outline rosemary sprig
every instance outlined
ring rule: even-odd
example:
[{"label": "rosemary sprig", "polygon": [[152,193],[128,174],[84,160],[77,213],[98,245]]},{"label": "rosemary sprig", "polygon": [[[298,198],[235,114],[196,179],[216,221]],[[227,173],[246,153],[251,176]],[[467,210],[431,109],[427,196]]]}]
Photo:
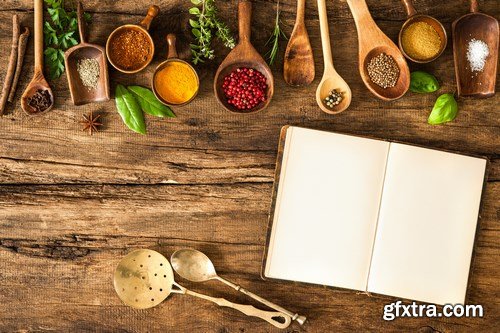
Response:
[{"label": "rosemary sprig", "polygon": [[279,42],[280,38],[288,39],[285,33],[282,31],[281,27],[280,12],[281,14],[280,8],[280,4],[279,0],[278,0],[277,5],[276,16],[273,30],[271,35],[266,44],[271,46],[270,50],[266,54],[268,61],[269,65],[271,65],[275,62],[279,49]]},{"label": "rosemary sprig", "polygon": [[214,35],[227,47],[231,49],[235,47],[235,41],[230,30],[225,23],[221,21],[217,16],[217,9],[215,5],[215,0],[190,0],[196,6],[189,9],[189,13],[195,16],[196,20],[190,19],[189,21],[192,28],[192,33],[196,42],[190,45],[193,57],[192,61],[195,64],[202,62],[206,59],[210,60],[214,58],[214,51],[211,46]]}]

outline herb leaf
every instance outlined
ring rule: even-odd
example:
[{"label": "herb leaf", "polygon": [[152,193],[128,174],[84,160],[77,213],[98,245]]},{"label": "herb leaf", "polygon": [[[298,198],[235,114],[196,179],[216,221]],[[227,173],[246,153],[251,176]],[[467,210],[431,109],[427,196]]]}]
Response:
[{"label": "herb leaf", "polygon": [[[66,11],[64,7],[64,0],[44,0],[47,7],[47,11],[50,17],[50,21],[45,21],[44,27],[45,59],[45,65],[49,71],[49,77],[52,79],[57,79],[63,74],[65,69],[64,60],[64,52],[69,48],[78,44],[79,40],[78,32],[77,15],[76,10]],[[84,12],[84,18],[86,22],[90,21],[90,15]]]},{"label": "herb leaf", "polygon": [[458,105],[455,99],[453,94],[448,93],[440,95],[436,101],[431,113],[429,116],[428,121],[429,124],[434,125],[440,124],[454,120],[458,112]]},{"label": "herb leaf", "polygon": [[123,86],[119,84],[116,89],[115,98],[116,106],[118,111],[123,121],[129,129],[141,134],[146,134],[146,127],[143,113],[139,104],[132,93]]},{"label": "herb leaf", "polygon": [[266,45],[271,45],[271,49],[266,53],[268,60],[269,65],[271,65],[275,62],[279,49],[279,42],[280,38],[288,39],[287,37],[281,28],[280,12],[280,4],[278,0],[276,12],[276,16],[274,26],[272,33],[270,37],[266,43]]},{"label": "herb leaf", "polygon": [[428,73],[421,71],[416,71],[411,73],[410,91],[417,93],[429,93],[437,91],[440,87],[439,83],[436,78],[432,75]]},{"label": "herb leaf", "polygon": [[214,35],[215,36],[222,41],[225,46],[231,49],[235,47],[235,41],[227,25],[220,20],[217,15],[217,9],[215,5],[215,0],[191,0],[191,3],[196,6],[189,9],[189,13],[195,16],[197,20],[189,19],[190,26],[194,29],[191,30],[195,40],[195,43],[191,44],[192,60],[194,64],[202,62],[206,59],[210,60],[214,58],[214,51],[211,46]]},{"label": "herb leaf", "polygon": [[167,106],[161,103],[156,97],[152,91],[146,88],[139,86],[130,86],[126,88],[135,96],[143,111],[151,115],[159,117],[167,117],[172,118],[176,117],[172,110]]}]

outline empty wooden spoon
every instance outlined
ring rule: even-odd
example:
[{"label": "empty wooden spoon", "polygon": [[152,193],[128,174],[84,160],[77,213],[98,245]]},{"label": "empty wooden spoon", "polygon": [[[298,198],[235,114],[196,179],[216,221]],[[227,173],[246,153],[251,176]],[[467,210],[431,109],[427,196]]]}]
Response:
[{"label": "empty wooden spoon", "polygon": [[[252,45],[250,41],[251,29],[252,2],[245,0],[240,0],[238,4],[239,36],[239,41],[237,46],[231,51],[220,65],[216,73],[214,81],[214,90],[217,100],[226,110],[237,113],[253,113],[265,109],[269,104],[272,98],[274,90],[274,81],[272,73],[265,61]],[[222,87],[223,81],[226,76],[239,67],[246,67],[255,69],[265,76],[267,85],[266,100],[249,110],[240,110],[229,104],[224,94]]]},{"label": "empty wooden spoon", "polygon": [[43,74],[43,4],[43,0],[34,0],[34,16],[35,20],[34,24],[35,36],[34,40],[35,48],[34,55],[35,59],[34,76],[22,96],[21,101],[21,107],[28,115],[37,115],[51,110],[54,104],[54,97],[51,89]]},{"label": "empty wooden spoon", "polygon": [[[324,71],[322,79],[316,91],[316,101],[322,111],[331,114],[337,114],[347,109],[351,102],[352,96],[350,87],[336,71],[333,64],[332,53],[331,48],[326,6],[325,0],[318,0],[318,8],[320,24],[321,35],[324,63]],[[332,107],[327,106],[324,99],[329,95],[332,90],[334,90],[340,93],[342,97],[340,103]]]},{"label": "empty wooden spoon", "polygon": [[[478,12],[478,5],[476,0],[471,0],[470,9],[471,13],[464,15],[452,23],[453,46],[454,60],[458,94],[460,96],[467,96],[481,98],[492,97],[495,93],[495,89],[497,73],[499,38],[499,26],[498,22],[494,17]],[[468,43],[473,39],[479,41],[483,41],[488,47],[488,54],[484,59],[484,66],[481,70],[473,72],[467,59]]]},{"label": "empty wooden spoon", "polygon": [[[101,102],[110,100],[109,85],[109,79],[107,62],[105,48],[98,45],[90,44],[86,42],[86,31],[83,7],[80,1],[77,8],[77,14],[80,37],[80,44],[68,49],[65,53],[65,59],[66,71],[72,100],[75,105],[81,105],[94,102]],[[85,86],[78,72],[78,63],[88,59],[98,62],[99,70],[96,87],[91,87]]]},{"label": "empty wooden spoon", "polygon": [[305,0],[298,0],[297,7],[296,22],[288,43],[287,46],[284,58],[284,79],[286,83],[292,86],[301,86],[310,84],[314,80],[315,74],[314,58],[304,19],[305,11]]},{"label": "empty wooden spoon", "polygon": [[[374,95],[383,100],[392,100],[400,98],[408,91],[410,84],[410,72],[406,60],[397,46],[381,31],[372,18],[365,0],[347,0],[357,28],[359,49],[359,69],[361,77],[366,86]],[[367,66],[370,60],[382,53],[384,53],[393,58],[399,68],[399,77],[394,87],[383,88],[371,81],[368,73]]]}]

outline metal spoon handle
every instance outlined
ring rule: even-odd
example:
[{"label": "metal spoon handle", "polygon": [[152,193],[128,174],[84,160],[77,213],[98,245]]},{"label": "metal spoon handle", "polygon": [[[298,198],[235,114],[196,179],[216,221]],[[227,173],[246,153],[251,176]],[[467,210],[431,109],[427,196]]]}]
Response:
[{"label": "metal spoon handle", "polygon": [[241,312],[248,316],[257,317],[266,321],[276,327],[282,329],[286,328],[290,325],[291,321],[290,317],[279,312],[270,311],[266,311],[258,309],[250,305],[245,305],[231,302],[223,298],[217,298],[195,292],[191,291],[187,289],[183,288],[186,294],[206,300],[210,301],[220,306],[232,308]]},{"label": "metal spoon handle", "polygon": [[293,320],[297,321],[302,326],[306,320],[306,317],[293,312],[289,311],[278,305],[259,296],[245,289],[240,286],[229,281],[217,275],[216,279],[238,291],[267,306],[288,316]]}]

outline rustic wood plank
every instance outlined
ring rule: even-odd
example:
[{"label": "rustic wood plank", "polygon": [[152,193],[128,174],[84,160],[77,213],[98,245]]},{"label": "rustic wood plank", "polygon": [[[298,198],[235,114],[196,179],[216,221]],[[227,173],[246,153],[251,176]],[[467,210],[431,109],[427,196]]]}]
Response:
[{"label": "rustic wood plank", "polygon": [[[271,187],[266,184],[219,186],[71,186],[0,186],[0,254],[0,300],[10,306],[0,308],[1,327],[3,331],[27,330],[86,331],[97,327],[106,331],[130,331],[159,330],[184,333],[187,329],[206,332],[276,332],[270,326],[257,320],[246,318],[231,310],[219,309],[212,305],[186,296],[174,295],[157,308],[145,311],[132,310],[123,305],[114,293],[111,281],[113,269],[122,256],[134,248],[154,248],[167,255],[181,247],[194,247],[206,252],[214,261],[219,273],[279,303],[309,316],[309,325],[303,328],[294,324],[287,332],[366,331],[429,331],[429,327],[445,332],[490,331],[498,321],[498,278],[500,268],[496,263],[500,248],[497,240],[500,235],[498,213],[500,206],[496,199],[500,194],[500,183],[490,183],[487,187],[475,252],[469,291],[468,303],[484,304],[485,318],[415,319],[401,319],[388,323],[381,319],[383,305],[392,302],[394,298],[377,295],[369,296],[349,290],[260,280],[259,275],[265,234],[267,206],[262,204],[268,196]],[[216,283],[194,284],[179,280],[186,287],[241,302],[248,300]]]},{"label": "rustic wood plank", "polygon": [[[332,35],[335,48],[335,59],[340,71],[352,86],[355,98],[349,111],[337,116],[331,116],[321,113],[315,104],[314,93],[318,79],[310,86],[299,90],[285,87],[280,68],[275,68],[277,94],[269,109],[264,112],[246,117],[227,113],[218,106],[212,93],[211,82],[217,61],[201,69],[203,79],[200,96],[191,105],[177,109],[178,119],[164,120],[148,117],[149,135],[144,137],[126,130],[114,108],[114,101],[77,108],[68,104],[69,94],[65,77],[52,84],[58,96],[57,109],[45,117],[27,118],[17,106],[10,115],[0,119],[2,149],[0,153],[0,178],[2,182],[47,183],[95,182],[130,183],[159,183],[171,181],[182,183],[210,183],[271,180],[279,127],[290,124],[396,140],[483,155],[496,159],[500,144],[498,138],[500,119],[494,105],[498,104],[499,96],[486,100],[460,100],[460,113],[456,121],[445,126],[430,126],[425,122],[436,95],[409,95],[399,101],[384,103],[374,98],[363,85],[357,71],[356,49],[350,46],[356,43],[354,23],[347,19],[333,23]],[[104,13],[95,15],[91,33],[92,39],[103,45],[107,36],[117,25],[131,21],[128,16]],[[454,91],[451,48],[437,62],[422,67],[435,73],[443,83],[442,91]],[[106,123],[105,131],[90,138],[80,131],[81,114],[88,111],[102,112]],[[128,76],[111,71],[112,87],[119,83],[148,85],[154,66],[150,66],[147,71],[136,76]],[[160,31],[181,31],[182,26],[162,19],[153,32],[159,50],[165,49]],[[318,74],[322,67],[319,53],[320,41],[316,17],[308,21],[312,44],[315,49]],[[0,49],[8,49],[9,39],[9,12],[0,12]],[[255,29],[255,39],[260,50],[265,50],[266,29]],[[384,21],[382,25],[395,38],[399,26]],[[20,93],[29,80],[29,66],[25,66]],[[22,13],[22,20],[31,25],[30,13]],[[8,52],[0,52],[0,64],[7,60]],[[162,60],[164,52],[158,51],[154,64]],[[188,36],[184,36],[184,57],[188,56],[186,45]],[[32,47],[28,48],[27,64],[32,58]],[[494,162],[492,176],[499,175]]]}]

